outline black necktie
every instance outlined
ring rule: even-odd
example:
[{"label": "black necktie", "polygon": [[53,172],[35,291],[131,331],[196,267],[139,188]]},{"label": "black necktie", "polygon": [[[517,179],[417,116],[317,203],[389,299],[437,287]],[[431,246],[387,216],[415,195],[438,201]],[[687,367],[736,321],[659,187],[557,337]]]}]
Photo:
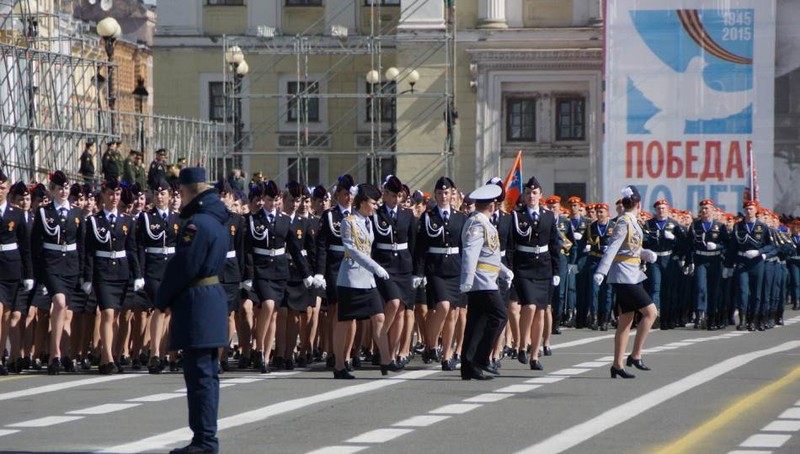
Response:
[{"label": "black necktie", "polygon": [[167,212],[163,212],[161,216],[164,221],[168,220],[167,219],[167,215],[168,216]]},{"label": "black necktie", "polygon": [[442,214],[443,221],[444,223],[448,223],[449,218],[449,214],[448,211],[444,211]]},{"label": "black necktie", "polygon": [[349,216],[350,212],[349,214],[349,210],[345,210],[344,212],[343,210],[343,217],[345,217]]},{"label": "black necktie", "polygon": [[491,221],[492,221],[492,224],[497,224],[498,218],[498,217],[497,213],[493,213]]},{"label": "black necktie", "polygon": [[113,223],[114,225],[116,216],[114,214],[110,214],[109,216],[109,220],[112,225]]},{"label": "black necktie", "polygon": [[59,208],[59,215],[63,218],[65,218],[66,217],[67,209],[63,207]]},{"label": "black necktie", "polygon": [[538,210],[534,210],[533,212],[532,210],[532,218],[534,222],[537,222],[538,220]]},{"label": "black necktie", "polygon": [[369,218],[365,218],[365,224],[368,231],[371,230],[371,224]]},{"label": "black necktie", "polygon": [[268,221],[270,225],[273,225],[274,223],[274,215],[271,213],[269,213],[268,216]]},{"label": "black necktie", "polygon": [[390,215],[392,220],[396,220],[396,214],[395,210],[390,210]]}]

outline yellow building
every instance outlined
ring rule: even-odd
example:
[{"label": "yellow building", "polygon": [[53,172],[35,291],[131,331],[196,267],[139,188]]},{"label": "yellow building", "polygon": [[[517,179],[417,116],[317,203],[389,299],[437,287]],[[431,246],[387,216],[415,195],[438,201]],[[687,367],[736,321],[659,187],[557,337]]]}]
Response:
[{"label": "yellow building", "polygon": [[[310,184],[330,184],[342,173],[352,173],[358,181],[375,181],[390,171],[414,188],[429,190],[437,177],[448,173],[466,191],[494,176],[504,177],[517,150],[523,150],[525,178],[534,173],[549,193],[595,197],[599,173],[598,156],[602,139],[602,69],[600,0],[465,0],[448,3],[438,0],[174,0],[159,2],[154,54],[154,107],[158,112],[227,121],[229,134],[235,134],[237,99],[241,101],[242,139],[240,147],[229,142],[229,157],[240,158],[247,173],[259,170],[281,183],[296,177]],[[235,45],[242,50],[249,72],[243,77],[239,98],[231,87],[233,67],[226,64],[225,51]],[[458,114],[450,133],[447,114]],[[297,165],[307,160],[307,170]]]}]

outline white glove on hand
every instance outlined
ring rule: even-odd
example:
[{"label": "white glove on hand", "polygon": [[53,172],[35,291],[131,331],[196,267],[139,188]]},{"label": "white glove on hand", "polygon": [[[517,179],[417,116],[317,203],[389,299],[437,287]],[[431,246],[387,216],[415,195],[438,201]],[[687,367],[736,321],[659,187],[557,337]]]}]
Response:
[{"label": "white glove on hand", "polygon": [[134,280],[134,284],[133,288],[134,292],[138,292],[140,290],[144,288],[144,279],[142,278],[138,278]]},{"label": "white glove on hand", "polygon": [[34,280],[30,279],[26,279],[24,280],[23,281],[23,287],[24,291],[30,291],[33,289],[34,285]]},{"label": "white glove on hand", "polygon": [[82,291],[87,295],[88,295],[91,293],[92,289],[92,283],[90,282],[84,282],[81,286]]},{"label": "white glove on hand", "polygon": [[41,293],[43,296],[47,296],[49,292],[46,286],[41,286]]},{"label": "white glove on hand", "polygon": [[576,241],[580,241],[582,238],[582,234],[579,232],[575,232],[574,231],[573,236]]},{"label": "white glove on hand", "polygon": [[388,280],[390,279],[390,275],[389,274],[384,268],[380,267],[379,267],[376,273],[375,273],[377,277],[384,280]]},{"label": "white glove on hand", "polygon": [[460,292],[462,293],[466,293],[470,291],[472,287],[472,284],[469,284],[465,283],[460,285]]},{"label": "white glove on hand", "polygon": [[321,274],[317,274],[313,276],[313,283],[314,287],[319,288],[324,288],[324,278]]},{"label": "white glove on hand", "polygon": [[243,281],[242,285],[245,290],[250,291],[252,290],[253,282],[253,281],[249,279],[244,281]]},{"label": "white glove on hand", "polygon": [[751,249],[753,250],[749,250],[744,253],[744,256],[749,259],[752,259],[759,256],[760,255],[760,251],[755,249]]},{"label": "white glove on hand", "polygon": [[683,268],[685,265],[685,260],[681,259],[678,261],[680,268]]},{"label": "white glove on hand", "polygon": [[654,252],[648,249],[642,249],[641,254],[641,259],[644,261],[648,263],[655,263],[658,257]]},{"label": "white glove on hand", "polygon": [[415,289],[419,288],[422,284],[423,280],[423,277],[418,276],[414,276],[412,279],[412,285],[414,289]]},{"label": "white glove on hand", "polygon": [[733,275],[733,268],[729,268],[725,267],[727,268],[723,268],[722,273],[722,278],[726,279],[732,277]]},{"label": "white glove on hand", "polygon": [[595,273],[593,277],[593,279],[594,283],[598,286],[602,285],[603,282],[605,277],[603,274],[599,273]]},{"label": "white glove on hand", "polygon": [[558,287],[560,283],[560,276],[556,276],[558,275],[552,277],[552,284],[554,287]]},{"label": "white glove on hand", "polygon": [[510,283],[512,282],[514,278],[514,274],[510,269],[503,267],[502,266],[499,276],[500,280],[504,280]]},{"label": "white glove on hand", "polygon": [[664,234],[664,238],[668,240],[673,240],[675,239],[675,235],[670,231],[665,231]]},{"label": "white glove on hand", "polygon": [[715,251],[717,248],[718,247],[716,243],[712,242],[706,242],[706,246],[709,251]]},{"label": "white glove on hand", "polygon": [[314,285],[315,281],[313,276],[309,275],[304,279],[303,280],[304,287],[307,289],[312,287]]},{"label": "white glove on hand", "polygon": [[420,285],[424,286],[427,286],[427,277],[425,276],[423,276],[422,284]]},{"label": "white glove on hand", "polygon": [[584,248],[584,252],[588,253],[589,252],[591,251],[591,245],[587,244]]}]

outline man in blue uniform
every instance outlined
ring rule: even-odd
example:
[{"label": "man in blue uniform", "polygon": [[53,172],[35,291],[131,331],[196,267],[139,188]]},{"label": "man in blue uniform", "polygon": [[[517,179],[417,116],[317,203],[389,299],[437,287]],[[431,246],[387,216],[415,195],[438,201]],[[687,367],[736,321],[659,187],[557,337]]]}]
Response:
[{"label": "man in blue uniform", "polygon": [[207,185],[205,168],[185,168],[180,173],[179,178],[181,197],[184,203],[180,216],[187,222],[181,232],[175,254],[167,265],[162,283],[158,290],[155,306],[162,310],[171,309],[172,315],[170,328],[172,349],[183,349],[183,369],[187,392],[189,415],[189,425],[194,434],[190,444],[171,453],[217,453],[220,445],[216,436],[219,399],[219,348],[225,346],[227,341],[227,297],[219,279],[226,257],[229,241],[224,225],[228,219],[228,213],[216,190]]}]

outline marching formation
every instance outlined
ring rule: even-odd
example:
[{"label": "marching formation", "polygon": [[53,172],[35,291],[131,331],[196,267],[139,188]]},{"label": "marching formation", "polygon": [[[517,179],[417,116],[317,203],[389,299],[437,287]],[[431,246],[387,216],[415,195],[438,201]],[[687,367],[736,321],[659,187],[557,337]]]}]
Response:
[{"label": "marching formation", "polygon": [[[748,200],[739,214],[725,213],[711,200],[701,200],[696,213],[678,210],[659,199],[649,212],[624,206],[639,195],[629,188],[613,208],[605,203],[585,203],[577,197],[544,196],[537,178],[530,178],[510,210],[503,211],[504,185],[497,177],[465,198],[449,177],[438,178],[431,197],[390,175],[379,188],[343,175],[330,192],[324,185],[310,188],[293,181],[281,189],[273,180],[250,185],[247,195],[220,181],[215,192],[223,203],[225,262],[218,276],[191,283],[191,288],[222,284],[228,310],[205,314],[207,322],[227,326],[226,345],[219,353],[219,370],[254,369],[264,373],[325,362],[336,379],[354,379],[354,371],[371,362],[383,375],[402,370],[415,355],[448,371],[460,370],[462,379],[488,379],[499,373],[501,358],[512,357],[534,370],[544,370],[552,338],[564,328],[607,330],[609,326],[674,328],[764,330],[780,325],[787,302],[797,311],[800,288],[800,220],[783,218]],[[73,183],[59,170],[44,184],[11,183],[0,171],[0,342],[11,345],[0,366],[2,374],[44,369],[50,374],[96,370],[102,375],[146,368],[153,375],[182,368],[184,338],[193,328],[169,322],[175,316],[164,296],[176,297],[183,289],[163,278],[180,242],[206,234],[180,216],[182,203],[176,181],[168,182],[163,171],[153,172],[142,185],[123,182],[113,171],[95,191],[89,183]],[[627,364],[646,369],[635,347]],[[620,358],[611,372],[625,377]],[[636,284],[647,292],[642,295],[622,284]],[[642,309],[652,300],[654,311]],[[190,257],[202,263],[207,257]]]}]

